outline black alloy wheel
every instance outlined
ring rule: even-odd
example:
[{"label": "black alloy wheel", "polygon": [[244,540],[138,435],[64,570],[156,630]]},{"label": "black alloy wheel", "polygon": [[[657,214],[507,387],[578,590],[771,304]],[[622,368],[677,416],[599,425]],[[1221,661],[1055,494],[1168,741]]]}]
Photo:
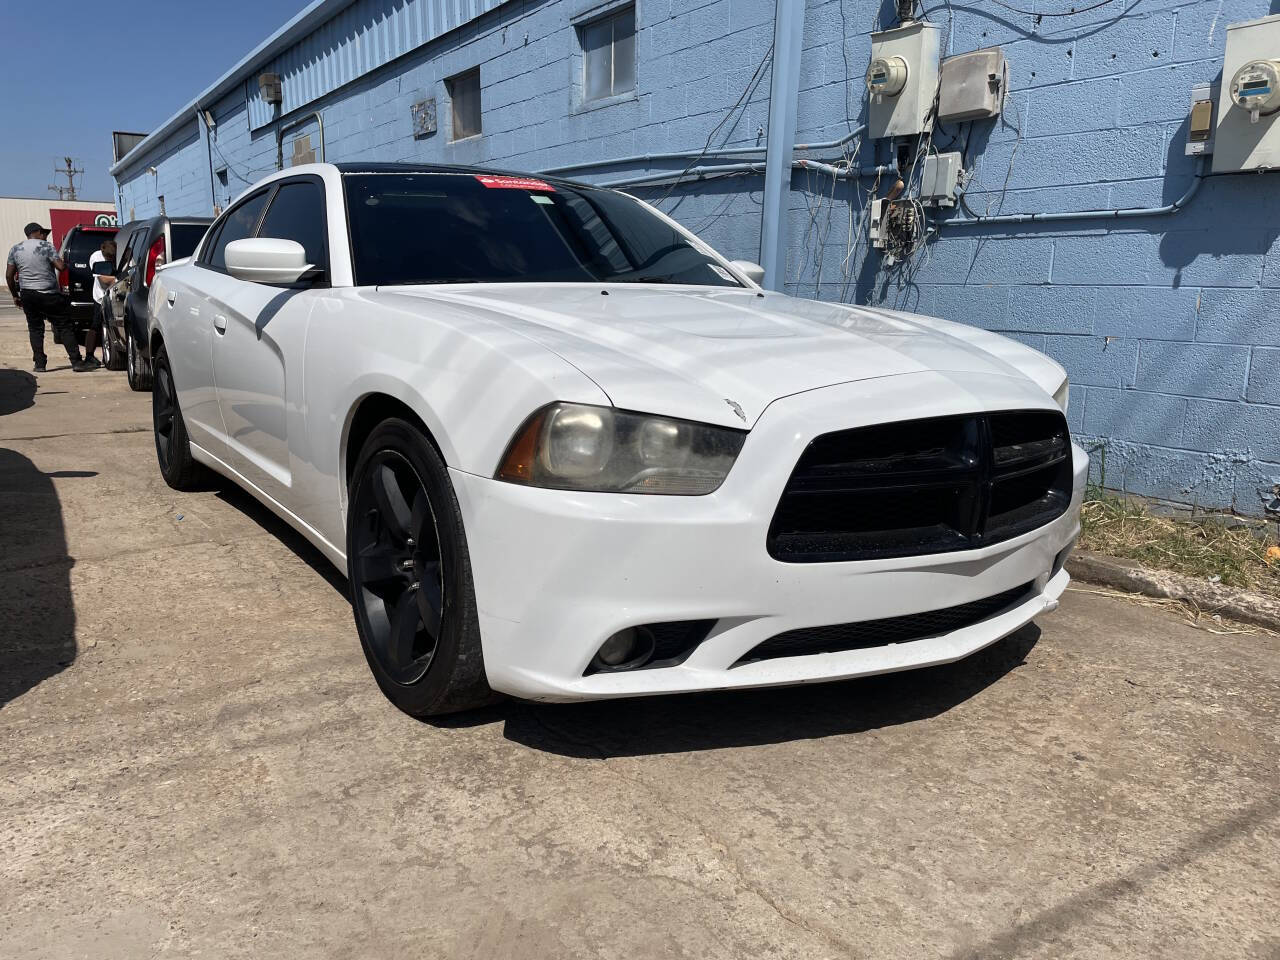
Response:
[{"label": "black alloy wheel", "polygon": [[153,417],[158,459],[162,472],[168,468],[173,458],[175,416],[176,412],[176,398],[170,373],[166,365],[159,370],[155,389],[153,393]]},{"label": "black alloy wheel", "polygon": [[400,685],[410,685],[423,678],[436,652],[444,615],[445,584],[440,544],[434,512],[423,482],[407,459],[395,450],[382,450],[369,461],[353,510],[356,514],[353,593],[362,620],[366,623],[371,650],[388,677]]},{"label": "black alloy wheel", "polygon": [[365,443],[352,473],[347,514],[347,550],[350,593],[358,632],[370,669],[385,695],[400,709],[414,716],[448,713],[482,705],[494,699],[485,675],[470,563],[459,506],[443,460],[415,424],[393,418],[376,427]]},{"label": "black alloy wheel", "polygon": [[192,457],[189,441],[167,357],[162,347],[156,358],[155,370],[156,384],[152,394],[153,426],[158,463],[163,477],[169,486],[181,490],[189,490],[198,486],[203,469]]}]

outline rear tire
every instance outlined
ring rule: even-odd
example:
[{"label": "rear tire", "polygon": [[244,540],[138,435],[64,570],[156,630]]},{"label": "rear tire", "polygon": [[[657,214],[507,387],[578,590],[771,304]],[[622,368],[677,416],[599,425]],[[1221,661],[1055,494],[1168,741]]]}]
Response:
[{"label": "rear tire", "polygon": [[420,717],[473,709],[497,699],[487,683],[469,557],[460,509],[443,460],[417,427],[403,420],[389,419],[375,429],[360,451],[351,481],[347,528],[347,549],[350,592],[358,633],[371,671],[385,696],[403,712]]},{"label": "rear tire", "polygon": [[163,345],[155,358],[157,385],[152,397],[153,427],[160,470],[167,484],[174,489],[186,491],[197,488],[205,477],[205,468],[192,457],[189,439],[173,383],[171,371]]},{"label": "rear tire", "polygon": [[137,392],[143,392],[153,389],[153,372],[150,365],[139,353],[135,339],[126,320],[126,366],[128,383],[131,389]]}]

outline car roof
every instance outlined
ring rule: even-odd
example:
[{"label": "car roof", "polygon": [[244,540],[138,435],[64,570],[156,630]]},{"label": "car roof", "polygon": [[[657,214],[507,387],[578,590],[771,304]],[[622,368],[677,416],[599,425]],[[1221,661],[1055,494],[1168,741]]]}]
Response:
[{"label": "car roof", "polygon": [[452,164],[370,162],[365,163],[349,161],[332,164],[339,173],[497,173],[497,171],[472,165]]},{"label": "car roof", "polygon": [[188,224],[207,225],[213,222],[212,218],[196,216],[170,216],[161,215],[147,218],[143,218],[128,222],[118,229],[123,230],[133,229],[143,226],[152,227],[167,220],[170,224]]},{"label": "car roof", "polygon": [[362,162],[347,161],[330,164],[341,174],[375,173],[424,174],[478,174],[527,178],[531,178],[578,187],[588,188],[593,185],[533,172],[472,165],[453,164]]}]

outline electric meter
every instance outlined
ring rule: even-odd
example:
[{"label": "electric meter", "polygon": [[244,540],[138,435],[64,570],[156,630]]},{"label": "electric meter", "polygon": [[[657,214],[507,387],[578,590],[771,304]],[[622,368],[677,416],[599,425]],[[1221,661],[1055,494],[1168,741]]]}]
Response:
[{"label": "electric meter", "polygon": [[876,99],[886,96],[896,96],[902,92],[906,85],[908,77],[908,64],[902,56],[890,56],[874,59],[871,63],[866,75],[866,85],[869,93]]},{"label": "electric meter", "polygon": [[1257,124],[1259,117],[1280,111],[1280,60],[1255,60],[1245,64],[1235,73],[1230,86],[1230,94],[1234,104],[1250,114],[1250,121]]}]

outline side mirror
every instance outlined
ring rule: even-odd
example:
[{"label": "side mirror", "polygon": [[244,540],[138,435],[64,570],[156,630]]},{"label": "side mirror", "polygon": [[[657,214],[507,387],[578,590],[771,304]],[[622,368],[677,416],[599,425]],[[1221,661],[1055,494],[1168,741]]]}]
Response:
[{"label": "side mirror", "polygon": [[295,241],[276,238],[247,238],[230,242],[225,249],[225,262],[228,273],[235,278],[246,281],[274,285],[285,285],[297,283],[314,270],[314,265],[307,263],[304,247]]},{"label": "side mirror", "polygon": [[765,272],[764,268],[760,265],[751,261],[739,260],[733,260],[731,265],[750,280],[758,285],[763,283]]}]

